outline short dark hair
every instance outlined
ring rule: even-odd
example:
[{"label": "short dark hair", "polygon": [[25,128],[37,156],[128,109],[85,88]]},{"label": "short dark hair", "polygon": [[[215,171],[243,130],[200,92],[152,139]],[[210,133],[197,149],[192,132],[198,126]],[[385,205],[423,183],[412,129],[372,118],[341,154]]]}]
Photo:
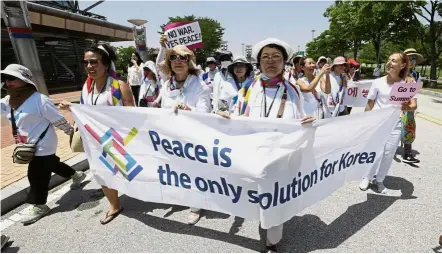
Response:
[{"label": "short dark hair", "polygon": [[278,50],[282,53],[283,57],[284,63],[287,62],[288,58],[288,54],[285,48],[277,44],[269,44],[265,46],[264,46],[259,52],[257,56],[257,66],[259,69],[260,65],[260,60],[262,53],[262,52],[265,47],[274,48]]},{"label": "short dark hair", "polygon": [[[109,67],[108,70],[109,71],[110,71],[112,62],[115,62],[117,58],[116,54],[113,48],[110,46],[106,44],[98,44],[90,47],[85,50],[85,53],[89,52],[93,52],[93,53],[101,56],[101,61],[105,66]],[[97,47],[102,46],[104,47],[106,51]],[[106,52],[107,50],[107,54]]]}]

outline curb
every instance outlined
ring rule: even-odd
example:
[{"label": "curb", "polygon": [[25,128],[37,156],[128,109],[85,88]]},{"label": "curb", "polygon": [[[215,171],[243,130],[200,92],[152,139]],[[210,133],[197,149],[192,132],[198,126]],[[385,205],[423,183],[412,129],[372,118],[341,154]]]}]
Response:
[{"label": "curb", "polygon": [[[12,210],[26,202],[27,194],[30,188],[29,183],[27,177],[26,177],[8,186],[1,190],[1,214],[2,216]],[[86,171],[89,167],[89,165],[85,154],[81,153],[66,161],[63,162],[70,166],[75,170],[78,171]],[[49,190],[71,179],[68,178],[64,178],[53,173],[50,181]]]},{"label": "curb", "polygon": [[442,98],[442,93],[432,91],[423,89],[421,89],[420,93],[423,94],[436,97]]}]

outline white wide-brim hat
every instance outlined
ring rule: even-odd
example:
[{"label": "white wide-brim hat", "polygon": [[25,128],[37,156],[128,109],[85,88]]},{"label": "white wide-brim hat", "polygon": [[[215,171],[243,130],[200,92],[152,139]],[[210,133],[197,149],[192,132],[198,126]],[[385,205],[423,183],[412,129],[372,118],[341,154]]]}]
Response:
[{"label": "white wide-brim hat", "polygon": [[[32,82],[33,77],[32,73],[29,69],[24,66],[17,64],[9,64],[5,69],[0,72],[1,75],[8,75],[13,76],[27,83],[33,85],[37,90],[37,87],[33,81]],[[2,81],[2,85],[3,87],[3,83]]]},{"label": "white wide-brim hat", "polygon": [[252,57],[257,60],[258,60],[258,55],[261,50],[266,46],[271,44],[275,44],[280,46],[284,48],[287,54],[289,60],[290,58],[291,60],[293,53],[293,51],[289,44],[288,44],[285,42],[275,38],[268,38],[264,40],[260,42],[259,42],[252,47]]}]

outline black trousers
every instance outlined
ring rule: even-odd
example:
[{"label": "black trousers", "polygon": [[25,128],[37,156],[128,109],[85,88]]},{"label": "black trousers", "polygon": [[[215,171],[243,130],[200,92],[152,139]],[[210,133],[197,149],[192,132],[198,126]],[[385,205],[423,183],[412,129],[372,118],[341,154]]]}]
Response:
[{"label": "black trousers", "polygon": [[60,162],[60,158],[54,154],[53,155],[43,156],[34,156],[33,160],[29,163],[28,168],[28,178],[30,185],[30,190],[27,197],[27,203],[37,205],[42,205],[46,204],[48,195],[50,181],[52,172],[57,174],[65,178],[70,178],[75,172],[75,170],[66,164],[62,162]]},{"label": "black trousers", "polygon": [[412,154],[412,144],[403,144],[404,150],[404,155],[403,153],[404,158],[406,156],[411,156]]},{"label": "black trousers", "polygon": [[131,86],[131,88],[135,101],[135,105],[138,106],[139,106],[138,103],[139,96],[140,86]]}]

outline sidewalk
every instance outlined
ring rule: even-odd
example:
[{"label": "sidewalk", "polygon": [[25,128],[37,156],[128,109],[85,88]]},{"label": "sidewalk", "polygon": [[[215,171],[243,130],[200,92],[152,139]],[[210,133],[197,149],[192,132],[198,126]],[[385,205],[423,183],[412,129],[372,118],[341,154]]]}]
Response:
[{"label": "sidewalk", "polygon": [[[11,157],[14,147],[14,141],[12,135],[12,128],[10,122],[7,120],[5,115],[1,115],[1,170],[0,168],[1,175],[1,189],[2,189],[26,177],[27,175],[27,165],[14,164]],[[65,134],[61,131],[57,130],[58,141],[57,154],[61,159],[61,161],[65,161],[79,154],[77,153],[73,153],[70,148],[69,143],[69,136]],[[79,101],[80,95],[80,91],[50,95],[53,102],[57,104],[64,100],[67,100],[73,102]],[[72,124],[72,118],[69,112],[63,111],[61,112]]]}]

